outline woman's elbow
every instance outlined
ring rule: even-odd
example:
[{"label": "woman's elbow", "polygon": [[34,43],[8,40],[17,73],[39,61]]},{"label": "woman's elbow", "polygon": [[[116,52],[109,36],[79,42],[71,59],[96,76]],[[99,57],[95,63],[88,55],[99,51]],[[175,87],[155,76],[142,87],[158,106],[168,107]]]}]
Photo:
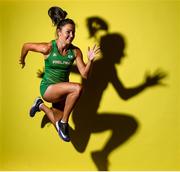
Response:
[{"label": "woman's elbow", "polygon": [[29,48],[29,44],[28,43],[24,43],[22,47],[22,51],[23,50],[27,51]]},{"label": "woman's elbow", "polygon": [[86,79],[87,81],[88,77],[88,76],[84,74],[82,75],[81,75],[83,79]]},{"label": "woman's elbow", "polygon": [[82,78],[84,79],[88,79],[88,75],[85,71],[85,73],[81,73]]}]

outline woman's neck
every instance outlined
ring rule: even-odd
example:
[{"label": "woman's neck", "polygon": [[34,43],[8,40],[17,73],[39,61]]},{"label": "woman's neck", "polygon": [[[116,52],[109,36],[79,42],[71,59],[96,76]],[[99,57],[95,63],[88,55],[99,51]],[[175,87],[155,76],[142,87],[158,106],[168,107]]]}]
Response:
[{"label": "woman's neck", "polygon": [[66,54],[69,47],[69,44],[65,44],[62,40],[58,39],[56,41],[57,47],[60,52],[62,55]]}]

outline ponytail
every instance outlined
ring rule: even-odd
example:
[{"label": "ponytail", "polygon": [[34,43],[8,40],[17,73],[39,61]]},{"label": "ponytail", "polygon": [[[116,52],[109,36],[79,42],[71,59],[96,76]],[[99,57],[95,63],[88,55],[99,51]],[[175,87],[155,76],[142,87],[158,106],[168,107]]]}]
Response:
[{"label": "ponytail", "polygon": [[51,7],[48,11],[48,14],[51,19],[53,24],[55,25],[53,26],[57,26],[58,25],[60,21],[65,19],[67,15],[67,12],[62,9],[59,7],[53,6],[55,7]]},{"label": "ponytail", "polygon": [[66,18],[67,14],[68,13],[61,8],[56,6],[53,6],[55,7],[51,7],[48,11],[48,14],[52,21],[53,25],[57,27],[57,29],[62,29],[60,28],[67,24],[73,24],[75,27],[75,24],[73,20]]}]

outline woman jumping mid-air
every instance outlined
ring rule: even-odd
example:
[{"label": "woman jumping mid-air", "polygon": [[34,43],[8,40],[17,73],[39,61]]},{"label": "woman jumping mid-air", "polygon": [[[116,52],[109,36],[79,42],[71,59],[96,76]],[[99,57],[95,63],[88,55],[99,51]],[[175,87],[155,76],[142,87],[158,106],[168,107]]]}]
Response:
[{"label": "woman jumping mid-air", "polygon": [[87,79],[90,70],[95,56],[99,52],[99,48],[95,45],[91,50],[88,46],[88,60],[86,64],[84,63],[82,53],[80,49],[72,44],[72,42],[75,36],[75,24],[73,20],[66,17],[67,13],[62,9],[58,7],[51,7],[48,11],[48,15],[49,15],[53,23],[56,27],[57,39],[51,41],[47,43],[25,43],[22,48],[20,60],[23,69],[25,65],[25,59],[29,51],[37,52],[42,53],[44,57],[45,67],[45,72],[42,79],[40,86],[40,92],[43,99],[47,102],[52,103],[52,108],[48,108],[40,97],[37,98],[34,103],[30,110],[30,116],[34,117],[37,111],[44,111],[47,115],[49,119],[55,127],[59,134],[61,138],[65,141],[70,141],[68,120],[70,115],[82,92],[82,85],[78,83],[69,82],[70,69],[75,59],[78,70],[83,78]]}]

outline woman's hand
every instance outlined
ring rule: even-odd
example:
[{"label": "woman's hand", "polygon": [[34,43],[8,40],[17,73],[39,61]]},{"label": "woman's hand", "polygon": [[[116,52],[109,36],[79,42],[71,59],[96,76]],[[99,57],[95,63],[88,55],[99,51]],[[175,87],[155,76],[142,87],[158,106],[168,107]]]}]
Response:
[{"label": "woman's hand", "polygon": [[25,64],[25,63],[20,57],[19,63],[21,66],[21,68],[24,68]]},{"label": "woman's hand", "polygon": [[91,50],[90,46],[89,48],[88,46],[88,52],[87,56],[88,54],[88,59],[91,61],[93,61],[95,57],[99,52],[100,51],[100,47],[96,46],[96,43]]},{"label": "woman's hand", "polygon": [[146,79],[145,80],[146,86],[151,86],[162,85],[166,85],[162,83],[162,78],[163,80],[166,76],[167,78],[167,74],[161,70],[159,69],[160,70],[156,70],[153,75],[152,73],[151,75],[147,73],[146,75]]}]

